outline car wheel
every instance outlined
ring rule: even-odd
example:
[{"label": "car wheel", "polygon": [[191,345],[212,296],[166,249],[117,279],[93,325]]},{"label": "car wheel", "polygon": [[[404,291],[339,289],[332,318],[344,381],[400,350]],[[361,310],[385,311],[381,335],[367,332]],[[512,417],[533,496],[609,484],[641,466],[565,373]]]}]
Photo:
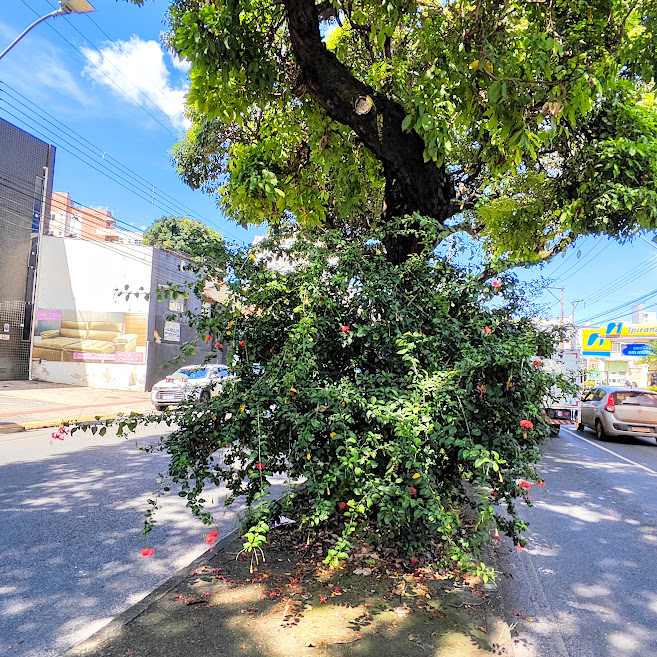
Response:
[{"label": "car wheel", "polygon": [[166,405],[154,404],[154,407],[156,411],[162,411],[166,409]]},{"label": "car wheel", "polygon": [[595,428],[596,430],[596,435],[598,439],[598,440],[603,441],[607,439],[607,435],[604,430],[604,429],[600,420],[596,420]]},{"label": "car wheel", "polygon": [[578,423],[576,427],[577,431],[582,432],[586,431],[585,430],[585,425],[581,423]]},{"label": "car wheel", "polygon": [[560,425],[551,424],[550,429],[552,435],[554,436],[559,435],[560,429]]},{"label": "car wheel", "polygon": [[209,390],[205,390],[201,393],[200,397],[200,401],[202,402],[206,402],[210,400],[211,396]]}]

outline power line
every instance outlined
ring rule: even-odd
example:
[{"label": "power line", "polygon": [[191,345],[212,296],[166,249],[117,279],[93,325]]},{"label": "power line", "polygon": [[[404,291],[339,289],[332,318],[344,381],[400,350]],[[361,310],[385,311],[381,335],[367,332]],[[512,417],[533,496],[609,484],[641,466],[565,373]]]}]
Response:
[{"label": "power line", "polygon": [[633,282],[656,267],[657,265],[657,256],[651,256],[635,267],[622,275],[610,281],[604,286],[600,288],[584,299],[585,302],[591,304],[599,301],[620,288]]},{"label": "power line", "polygon": [[[94,239],[87,236],[82,235],[76,238],[70,238],[89,242],[114,253],[132,260],[140,264],[152,264],[152,260],[142,258],[137,251],[140,247],[144,249],[151,248],[159,248],[141,244],[137,245],[133,244],[118,244],[114,242]],[[5,207],[3,209],[4,213],[12,215],[22,221],[18,223],[10,221],[6,217],[2,220],[4,224],[20,228],[25,227],[25,215]],[[0,184],[0,189],[5,188],[10,190],[15,193],[23,195],[26,200],[33,201],[35,197],[33,193],[22,191],[4,182]],[[194,261],[190,256],[167,249],[159,249],[176,258],[179,258],[189,262]],[[178,267],[172,267],[161,265],[159,269],[170,274],[179,274],[180,270]],[[0,196],[0,200],[9,201],[14,201],[11,198]],[[132,253],[125,251],[130,248],[134,249]],[[58,206],[61,208],[66,206]],[[95,208],[88,208],[92,210]]]},{"label": "power line", "polygon": [[618,306],[591,316],[581,321],[584,323],[594,321],[615,313],[624,312],[640,302],[651,298],[657,296],[657,289],[622,304]]},{"label": "power line", "polygon": [[[127,98],[131,98],[127,91],[121,87],[118,83],[111,78],[86,55],[50,23],[46,23],[48,27],[56,33],[93,66],[114,86],[122,92]],[[142,104],[135,103],[154,120],[175,138],[177,136]],[[25,0],[20,1],[34,13],[37,17],[39,13],[27,4]],[[140,90],[132,82],[131,83],[139,92]],[[76,27],[70,23],[69,24],[77,31]],[[172,123],[171,119],[168,120]]]},{"label": "power line", "polygon": [[[53,126],[55,136],[74,149],[82,156],[92,159],[97,164],[108,169],[108,177],[127,189],[126,185],[118,182],[113,176],[118,176],[127,184],[139,190],[138,196],[166,212],[173,214],[180,214],[197,218],[207,225],[214,225],[220,233],[226,234],[237,242],[241,241],[236,236],[215,222],[210,221],[178,200],[161,190],[137,173],[79,134],[38,107],[24,96],[4,82],[5,93],[12,99],[38,118],[39,124],[34,129],[44,128],[43,121]],[[21,117],[11,114],[16,119],[35,122],[33,118],[24,113],[17,106],[10,107],[20,113]],[[71,138],[90,153],[88,154],[70,142]],[[38,133],[48,139],[53,139],[53,130],[48,137],[42,132]],[[98,171],[96,167],[83,160],[87,164]],[[69,152],[65,146],[60,147]],[[75,153],[70,153],[80,159]],[[59,124],[62,128],[54,124]]]},{"label": "power line", "polygon": [[[166,201],[157,198],[153,195],[149,197],[149,190],[142,185],[140,186],[120,173],[99,168],[89,155],[81,151],[64,138],[46,134],[40,130],[40,126],[35,123],[34,119],[25,115],[18,116],[10,111],[5,110],[10,117],[27,122],[31,130],[45,139],[55,141],[57,146],[96,171],[142,199],[167,214],[177,215],[181,214],[179,209],[166,205]],[[223,231],[235,240],[239,241],[233,234]],[[220,232],[223,230],[215,223]],[[207,226],[209,221],[203,221]]]},{"label": "power line", "polygon": [[604,246],[605,247],[593,256],[593,252],[604,242],[599,242],[592,247],[584,257],[571,265],[568,269],[555,279],[555,282],[562,282],[571,276],[565,276],[574,269],[577,268],[576,271],[581,270],[585,264],[589,264],[603,252],[611,244],[611,240]]}]

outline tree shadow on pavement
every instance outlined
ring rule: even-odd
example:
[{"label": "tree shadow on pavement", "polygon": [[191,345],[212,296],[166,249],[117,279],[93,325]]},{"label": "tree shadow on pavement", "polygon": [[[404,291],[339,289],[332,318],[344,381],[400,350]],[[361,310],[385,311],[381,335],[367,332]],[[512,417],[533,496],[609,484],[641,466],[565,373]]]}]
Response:
[{"label": "tree shadow on pavement", "polygon": [[[267,562],[251,575],[248,561],[240,552],[242,543],[237,540],[219,552],[203,567],[197,569],[138,616],[121,625],[109,635],[102,633],[76,648],[71,654],[95,657],[155,656],[160,657],[234,657],[245,655],[252,657],[301,657],[307,655],[331,657],[376,655],[380,657],[420,656],[447,657],[479,657],[510,654],[487,630],[487,597],[479,590],[448,579],[436,579],[432,576],[410,578],[402,573],[355,575],[340,571],[328,574],[321,563],[310,569],[299,551],[268,549]],[[400,595],[399,582],[408,580],[408,585]]]},{"label": "tree shadow on pavement", "polygon": [[522,515],[530,524],[528,548],[519,555],[506,542],[501,549],[503,567],[514,579],[503,585],[508,622],[515,625],[516,640],[533,645],[531,650],[517,649],[520,655],[568,654],[580,657],[644,657],[657,654],[657,569],[654,564],[657,530],[656,504],[657,474],[642,469],[635,464],[580,448],[564,441],[553,441],[545,451],[540,470],[547,483],[546,489],[532,489],[534,508],[523,511]]},{"label": "tree shadow on pavement", "polygon": [[[167,455],[142,451],[135,446],[135,439],[99,444],[72,449],[69,444],[53,443],[44,438],[43,453],[26,453],[10,463],[5,451],[0,473],[0,653],[20,657],[59,655],[104,625],[113,617],[140,599],[208,549],[204,539],[209,531],[185,507],[185,501],[174,494],[163,498],[157,526],[147,539],[142,536],[143,514],[147,507],[147,500],[157,488],[157,473],[167,470]],[[222,504],[228,492],[219,490],[206,496],[209,509],[215,512],[216,528],[223,537],[235,528],[241,504],[227,510]],[[153,557],[143,558],[140,551],[147,546],[156,549]],[[282,481],[275,488],[277,495],[282,493]],[[60,444],[63,452],[56,454]]]}]

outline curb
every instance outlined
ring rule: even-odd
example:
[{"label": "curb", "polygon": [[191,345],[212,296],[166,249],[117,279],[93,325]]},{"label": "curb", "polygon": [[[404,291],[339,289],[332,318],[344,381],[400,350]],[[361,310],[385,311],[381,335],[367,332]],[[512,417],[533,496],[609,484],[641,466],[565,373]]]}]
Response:
[{"label": "curb", "polygon": [[[486,626],[489,631],[489,637],[497,654],[515,657],[514,643],[512,635],[512,629],[505,620],[506,616],[503,597],[497,582],[487,582],[484,586],[489,604],[485,604],[485,612]],[[499,555],[490,541],[485,549],[485,561],[493,565],[495,572],[499,574],[497,579],[504,576]]]},{"label": "curb", "polygon": [[11,422],[2,422],[0,425],[0,435],[21,432],[26,430],[23,425]]},{"label": "curb", "polygon": [[215,554],[224,549],[240,536],[240,529],[235,529],[220,540],[211,548],[198,557],[187,566],[177,572],[141,600],[116,616],[105,626],[64,653],[61,657],[80,657],[96,649],[109,640],[119,635],[124,627],[144,613],[153,605],[179,584],[185,581],[200,567],[210,561]]},{"label": "curb", "polygon": [[[112,413],[99,414],[79,416],[67,419],[61,418],[56,419],[54,418],[21,422],[0,423],[0,434],[24,431],[43,428],[57,427],[65,424],[69,424],[117,419],[117,412]],[[124,415],[128,415],[134,412],[142,415],[145,413],[138,411],[130,411],[126,413],[121,411]]]},{"label": "curb", "polygon": [[60,426],[66,423],[90,422],[96,420],[101,420],[112,419],[116,417],[116,414],[104,414],[102,415],[94,415],[82,416],[66,419],[48,419],[31,421],[20,423],[26,431],[27,430]]}]

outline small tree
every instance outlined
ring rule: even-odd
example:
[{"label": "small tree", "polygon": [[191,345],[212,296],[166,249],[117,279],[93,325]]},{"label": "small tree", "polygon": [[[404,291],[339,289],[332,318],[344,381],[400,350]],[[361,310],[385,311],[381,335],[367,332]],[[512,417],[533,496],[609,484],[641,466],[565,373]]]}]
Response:
[{"label": "small tree", "polygon": [[[529,499],[529,481],[541,481],[534,468],[548,426],[542,405],[556,379],[542,371],[540,358],[552,355],[554,336],[538,331],[524,311],[528,304],[509,276],[488,284],[423,251],[399,264],[390,263],[381,247],[387,236],[382,231],[347,240],[335,230],[318,239],[296,235],[288,249],[281,250],[278,240],[264,245],[270,258],[280,254],[295,265],[286,275],[268,266],[267,258],[247,249],[229,252],[216,270],[205,260],[207,276],[228,278],[231,302],[219,316],[190,316],[200,332],[234,345],[231,365],[235,376],[209,404],[182,406],[171,419],[177,425],[162,445],[172,455],[165,486],[178,485],[190,508],[208,524],[213,520],[202,508],[206,485],[227,485],[232,493],[227,503],[245,494],[254,526],[265,527],[282,512],[296,517],[305,525],[316,526],[336,517],[344,522],[342,535],[326,557],[333,564],[347,556],[351,536],[368,525],[383,543],[401,545],[408,553],[420,552],[438,539],[454,562],[467,563],[494,523],[519,543],[524,524],[514,513],[517,498]],[[279,474],[305,483],[301,507],[294,492],[281,503],[269,501],[270,476]],[[465,530],[464,502],[472,506],[475,532]],[[227,448],[221,459],[215,460],[221,447]]]},{"label": "small tree", "polygon": [[144,244],[159,248],[177,251],[184,254],[192,254],[197,253],[202,249],[210,253],[213,251],[208,246],[212,244],[221,248],[223,244],[223,239],[221,235],[200,221],[182,217],[167,216],[156,221],[144,232]]}]

